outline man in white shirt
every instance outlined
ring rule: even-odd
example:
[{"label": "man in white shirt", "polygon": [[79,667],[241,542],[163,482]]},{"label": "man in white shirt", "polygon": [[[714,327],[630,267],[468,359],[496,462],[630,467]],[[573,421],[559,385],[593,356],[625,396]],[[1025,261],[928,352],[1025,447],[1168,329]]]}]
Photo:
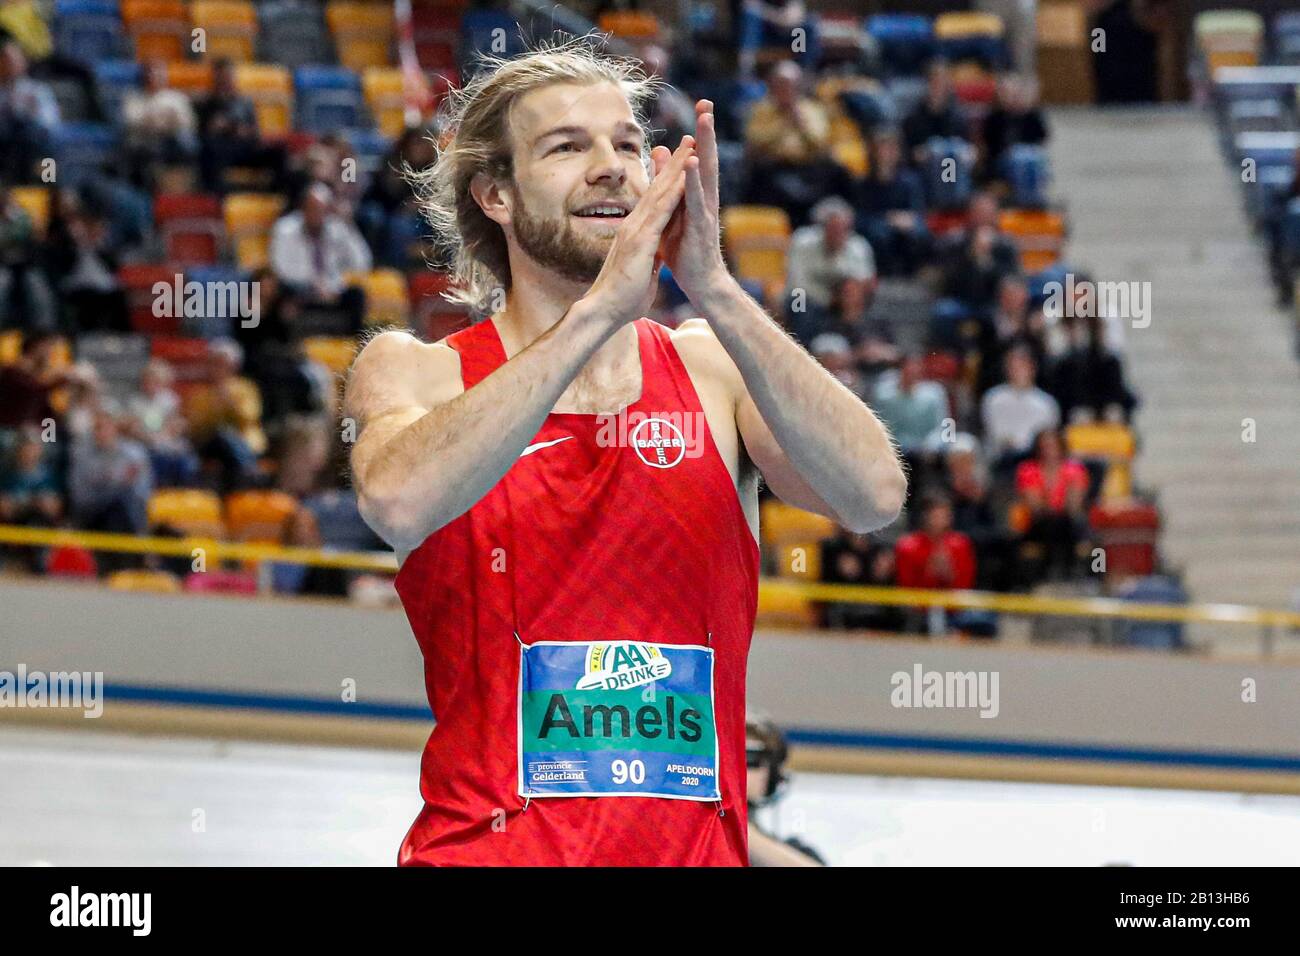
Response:
[{"label": "man in white shirt", "polygon": [[999,462],[1004,468],[1030,452],[1034,438],[1042,429],[1059,426],[1060,420],[1059,406],[1055,398],[1035,386],[1036,364],[1028,348],[1018,345],[1008,351],[1005,358],[1007,381],[988,390],[982,401],[981,407],[985,444],[992,459]]},{"label": "man in white shirt", "polygon": [[185,165],[197,157],[199,145],[194,109],[188,96],[181,91],[167,87],[167,64],[161,61],[154,61],[145,66],[143,78],[143,89],[126,94],[122,105],[127,147],[132,163],[147,183],[153,181],[153,165],[157,163]]},{"label": "man in white shirt", "polygon": [[846,201],[838,197],[830,197],[818,203],[812,210],[813,223],[793,232],[787,259],[787,300],[790,313],[790,328],[795,337],[806,343],[825,331],[840,331],[836,325],[854,329],[863,321],[876,283],[876,271],[873,252],[865,238],[853,231],[854,211]]},{"label": "man in white shirt", "polygon": [[348,286],[347,273],[368,272],[372,267],[371,251],[354,225],[331,212],[332,194],[325,184],[315,183],[306,190],[299,209],[280,218],[273,227],[269,251],[270,266],[287,291],[301,298],[306,305],[340,309],[347,314],[351,333],[359,332],[364,311],[364,301],[361,289]]}]

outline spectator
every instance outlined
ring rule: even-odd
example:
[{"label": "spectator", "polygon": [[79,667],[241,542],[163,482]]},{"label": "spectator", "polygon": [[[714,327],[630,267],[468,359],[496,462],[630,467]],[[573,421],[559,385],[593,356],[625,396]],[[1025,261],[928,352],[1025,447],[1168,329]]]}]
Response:
[{"label": "spectator", "polygon": [[263,142],[259,133],[255,107],[252,100],[237,90],[234,64],[225,56],[214,62],[212,92],[198,103],[196,110],[200,143],[200,164],[202,180],[209,192],[227,192],[225,173],[228,168],[236,166],[267,170],[271,177],[270,189],[282,189],[285,185],[285,156],[282,148]]},{"label": "spectator", "polygon": [[276,456],[279,466],[276,482],[276,488],[300,499],[305,498],[317,490],[323,471],[328,463],[334,436],[329,425],[322,416],[310,416],[294,415],[286,423]]},{"label": "spectator", "polygon": [[1071,341],[1070,349],[1053,364],[1049,376],[1049,389],[1058,402],[1064,421],[1097,421],[1128,422],[1138,401],[1125,383],[1121,360],[1103,344],[1105,335],[1101,319],[1093,317],[1063,320]]},{"label": "spectator", "polygon": [[217,483],[222,493],[253,483],[256,477],[258,457],[266,451],[267,441],[261,425],[261,396],[256,384],[238,374],[243,362],[243,350],[231,339],[219,339],[209,345],[208,381],[190,396],[186,409],[195,446],[204,460],[211,463],[217,472]]},{"label": "spectator", "polygon": [[657,90],[645,108],[653,130],[652,145],[665,145],[674,150],[684,135],[694,135],[696,130],[696,114],[693,100],[669,83],[670,71],[670,57],[668,51],[658,44],[649,44],[640,51],[640,58],[647,75],[659,78],[663,85]]},{"label": "spectator", "polygon": [[57,525],[62,516],[63,505],[55,475],[45,459],[45,444],[34,430],[27,429],[23,432],[13,453],[13,466],[0,471],[0,523],[52,527]]},{"label": "spectator", "polygon": [[926,94],[903,121],[903,136],[908,152],[915,164],[924,162],[926,145],[930,139],[937,137],[967,139],[966,124],[956,104],[949,67],[946,61],[937,58],[928,65],[926,73]]},{"label": "spectator", "polygon": [[167,88],[167,64],[161,60],[148,63],[143,72],[143,89],[127,93],[122,105],[129,161],[136,183],[151,188],[156,180],[158,165],[185,165],[197,158],[199,151],[196,120],[192,104],[182,91]]},{"label": "spectator", "polygon": [[[46,445],[34,430],[24,430],[14,451],[12,467],[0,467],[0,524],[46,527],[56,527],[63,516],[63,502],[55,475],[45,455]],[[23,555],[30,571],[39,574],[42,564],[43,549],[25,547]]]},{"label": "spectator", "polygon": [[1036,365],[1028,347],[1018,345],[1009,350],[1005,358],[1006,381],[988,391],[982,399],[981,408],[985,442],[996,463],[995,471],[1000,473],[1008,470],[1030,453],[1035,436],[1044,429],[1057,427],[1060,423],[1060,409],[1055,399],[1035,385]]},{"label": "spectator", "polygon": [[827,332],[816,336],[809,345],[809,351],[825,368],[856,395],[863,398],[865,385],[855,363],[853,350],[848,340],[842,335],[832,332]]},{"label": "spectator", "polygon": [[[820,32],[816,18],[809,15],[802,0],[732,0],[732,22],[738,26],[736,44],[740,51],[739,70],[743,78],[753,78],[757,50],[764,47],[777,48],[792,52],[804,68],[816,69],[820,58]],[[796,30],[802,30],[802,44],[795,44]]]},{"label": "spectator", "polygon": [[923,185],[918,175],[904,164],[900,137],[895,130],[882,129],[872,136],[869,172],[856,186],[857,229],[865,236],[876,255],[881,274],[887,276],[914,274],[929,251],[930,239],[925,220],[925,198]]},{"label": "spectator", "polygon": [[389,152],[371,180],[358,209],[357,219],[367,241],[383,263],[394,268],[423,267],[426,256],[425,241],[425,225],[414,194],[403,172],[408,168],[420,171],[433,163],[435,156],[433,144],[426,130],[412,128],[405,131]]},{"label": "spectator", "polygon": [[130,321],[126,294],[117,275],[119,263],[118,252],[108,220],[88,210],[72,214],[66,225],[72,245],[52,255],[66,271],[58,284],[70,329],[75,332],[90,331],[130,332]]},{"label": "spectator", "polygon": [[54,354],[60,338],[47,334],[24,336],[19,357],[15,362],[0,366],[0,429],[20,429],[27,425],[42,429],[57,418],[49,400],[52,391],[68,380],[68,369],[54,369]]},{"label": "spectator", "polygon": [[1086,502],[1089,485],[1088,471],[1079,460],[1066,457],[1064,441],[1055,426],[1042,429],[1034,438],[1032,457],[1019,465],[1016,472],[1016,499],[1028,515],[1028,525],[1022,540],[1038,546],[1044,553],[1042,573],[1033,577],[1071,579],[1077,571],[1078,546],[1087,536]]},{"label": "spectator", "polygon": [[829,119],[823,105],[801,93],[802,70],[793,61],[782,61],[773,68],[769,78],[767,95],[753,106],[746,128],[746,153],[750,163],[749,202],[782,207],[795,227],[807,224],[809,210],[821,199],[833,195],[850,195],[853,182],[846,172],[829,158]]},{"label": "spectator", "polygon": [[977,570],[976,583],[978,588],[1000,591],[1006,590],[1012,585],[1007,573],[1011,570],[1008,558],[1012,542],[993,506],[987,472],[982,460],[979,441],[971,434],[961,433],[948,445],[945,457],[946,485],[953,508],[953,528],[969,537],[975,549]]},{"label": "spectator", "polygon": [[1005,275],[1020,273],[1019,255],[1015,245],[1000,229],[998,202],[990,192],[978,192],[972,196],[968,207],[966,227],[945,245],[943,286],[945,295],[961,300],[977,311],[988,309],[992,304],[1000,281]]},{"label": "spectator", "polygon": [[47,84],[29,77],[27,58],[18,42],[11,39],[0,42],[0,141],[6,145],[0,152],[0,180],[21,183],[35,181],[35,165],[39,160],[50,156],[52,151],[52,136],[60,121],[59,107],[53,92]]},{"label": "spectator", "polygon": [[160,432],[153,435],[148,450],[151,465],[157,487],[193,487],[199,483],[201,467],[198,456],[189,437],[189,423],[183,415],[178,412],[167,417]]},{"label": "spectator", "polygon": [[0,329],[14,327],[22,330],[52,332],[56,324],[54,297],[39,261],[39,249],[32,220],[6,187],[0,182]]},{"label": "spectator", "polygon": [[[147,453],[142,445],[120,435],[116,408],[106,403],[96,414],[92,435],[76,439],[72,450],[69,477],[69,495],[72,512],[77,527],[88,530],[140,535],[147,529],[147,505],[154,485]],[[100,562],[103,569],[110,572],[134,563],[119,554],[105,551]]]},{"label": "spectator", "polygon": [[174,376],[171,366],[163,359],[153,359],[145,366],[140,379],[140,391],[129,399],[127,405],[131,427],[132,435],[147,446],[152,447],[163,439],[168,430],[170,421],[180,411],[180,402],[172,387]]},{"label": "spectator", "polygon": [[[894,551],[891,547],[873,542],[869,536],[839,529],[833,537],[821,542],[821,581],[828,583],[889,587],[896,584]],[[885,605],[830,602],[820,606],[825,627],[887,631],[901,631],[905,622],[901,608]]]},{"label": "spectator", "polygon": [[996,105],[984,119],[982,140],[984,152],[986,176],[990,178],[1000,178],[999,163],[1007,149],[1016,144],[1040,145],[1048,140],[1048,131],[1045,118],[1037,103],[1036,84],[1034,80],[1008,73],[998,81]]},{"label": "spectator", "polygon": [[309,307],[337,310],[345,316],[350,332],[355,335],[361,330],[364,313],[364,296],[361,290],[347,285],[346,274],[350,272],[368,272],[372,264],[370,250],[353,225],[331,212],[332,195],[328,188],[318,183],[309,187],[303,197],[300,209],[281,218],[274,224],[270,246],[270,264],[275,275],[287,290],[301,297]]},{"label": "spectator", "polygon": [[936,450],[939,446],[945,421],[949,419],[949,401],[944,387],[937,382],[925,380],[922,355],[914,352],[906,354],[896,371],[887,372],[878,379],[874,392],[872,406],[887,426],[911,466],[915,468],[917,459]]},{"label": "spectator", "polygon": [[79,438],[88,437],[93,433],[95,420],[104,401],[102,382],[94,365],[85,361],[76,363],[69,368],[66,377],[68,389],[62,425],[74,442]]},{"label": "spectator", "polygon": [[931,493],[923,499],[920,506],[920,529],[900,537],[895,547],[898,586],[903,587],[943,589],[970,589],[974,584],[976,568],[973,545],[967,536],[953,529],[953,509],[951,501],[946,496]]},{"label": "spectator", "polygon": [[1019,345],[1027,347],[1034,358],[1041,380],[1048,361],[1045,321],[1041,310],[1032,309],[1028,286],[1023,277],[1017,274],[1007,274],[998,281],[996,302],[991,312],[980,315],[974,324],[977,332],[972,336],[963,336],[968,360],[978,363],[978,374],[976,378],[976,394],[979,398],[1001,381],[1006,353],[1012,348]]},{"label": "spectator", "polygon": [[790,328],[796,338],[805,343],[811,342],[814,337],[839,325],[853,329],[862,325],[876,282],[875,265],[871,248],[864,238],[853,231],[854,211],[842,198],[830,197],[819,202],[812,212],[814,223],[796,230],[790,242],[787,269],[787,295],[790,301]]}]

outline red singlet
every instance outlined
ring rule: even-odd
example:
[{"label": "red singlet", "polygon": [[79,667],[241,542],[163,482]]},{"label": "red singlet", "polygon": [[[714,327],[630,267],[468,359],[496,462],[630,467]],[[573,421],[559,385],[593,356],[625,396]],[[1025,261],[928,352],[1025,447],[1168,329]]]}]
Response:
[{"label": "red singlet", "polygon": [[[437,724],[422,755],[421,791],[425,804],[399,850],[400,865],[748,865],[745,730],[746,661],[756,613],[759,553],[731,476],[708,430],[699,399],[666,328],[648,319],[636,321],[642,371],[642,395],[625,413],[625,430],[612,415],[550,414],[526,452],[480,502],[429,538],[407,558],[395,583],[425,661],[425,684]],[[561,796],[526,800],[519,795],[520,763],[517,747],[521,641],[630,641],[667,645],[706,645],[712,648],[720,803],[646,796]],[[461,355],[463,386],[470,390],[507,360],[495,324],[488,319],[445,340]],[[685,446],[643,441],[648,436],[674,435],[668,426],[647,424],[629,440],[640,421],[657,418],[673,423],[685,438]]]}]

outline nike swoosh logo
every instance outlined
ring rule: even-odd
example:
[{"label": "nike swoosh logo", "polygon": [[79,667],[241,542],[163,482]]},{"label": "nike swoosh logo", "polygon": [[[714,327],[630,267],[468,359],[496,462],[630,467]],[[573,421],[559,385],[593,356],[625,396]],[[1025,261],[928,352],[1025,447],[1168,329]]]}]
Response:
[{"label": "nike swoosh logo", "polygon": [[568,436],[550,441],[537,443],[526,446],[521,453],[519,457],[521,458],[539,450],[548,447],[567,441],[575,436]]}]

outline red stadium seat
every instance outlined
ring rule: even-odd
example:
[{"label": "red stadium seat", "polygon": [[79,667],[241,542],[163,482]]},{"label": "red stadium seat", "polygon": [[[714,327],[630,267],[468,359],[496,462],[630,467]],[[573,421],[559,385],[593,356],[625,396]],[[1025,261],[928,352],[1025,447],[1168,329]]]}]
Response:
[{"label": "red stadium seat", "polygon": [[165,254],[169,262],[184,266],[213,264],[220,258],[225,242],[225,232],[221,201],[217,196],[198,194],[159,195],[155,202],[154,216],[162,236]]},{"label": "red stadium seat", "polygon": [[131,327],[136,332],[147,334],[174,334],[180,331],[181,316],[155,315],[155,286],[160,282],[170,286],[174,284],[178,270],[173,266],[162,264],[136,264],[119,267],[118,278],[122,284],[126,297]]}]

